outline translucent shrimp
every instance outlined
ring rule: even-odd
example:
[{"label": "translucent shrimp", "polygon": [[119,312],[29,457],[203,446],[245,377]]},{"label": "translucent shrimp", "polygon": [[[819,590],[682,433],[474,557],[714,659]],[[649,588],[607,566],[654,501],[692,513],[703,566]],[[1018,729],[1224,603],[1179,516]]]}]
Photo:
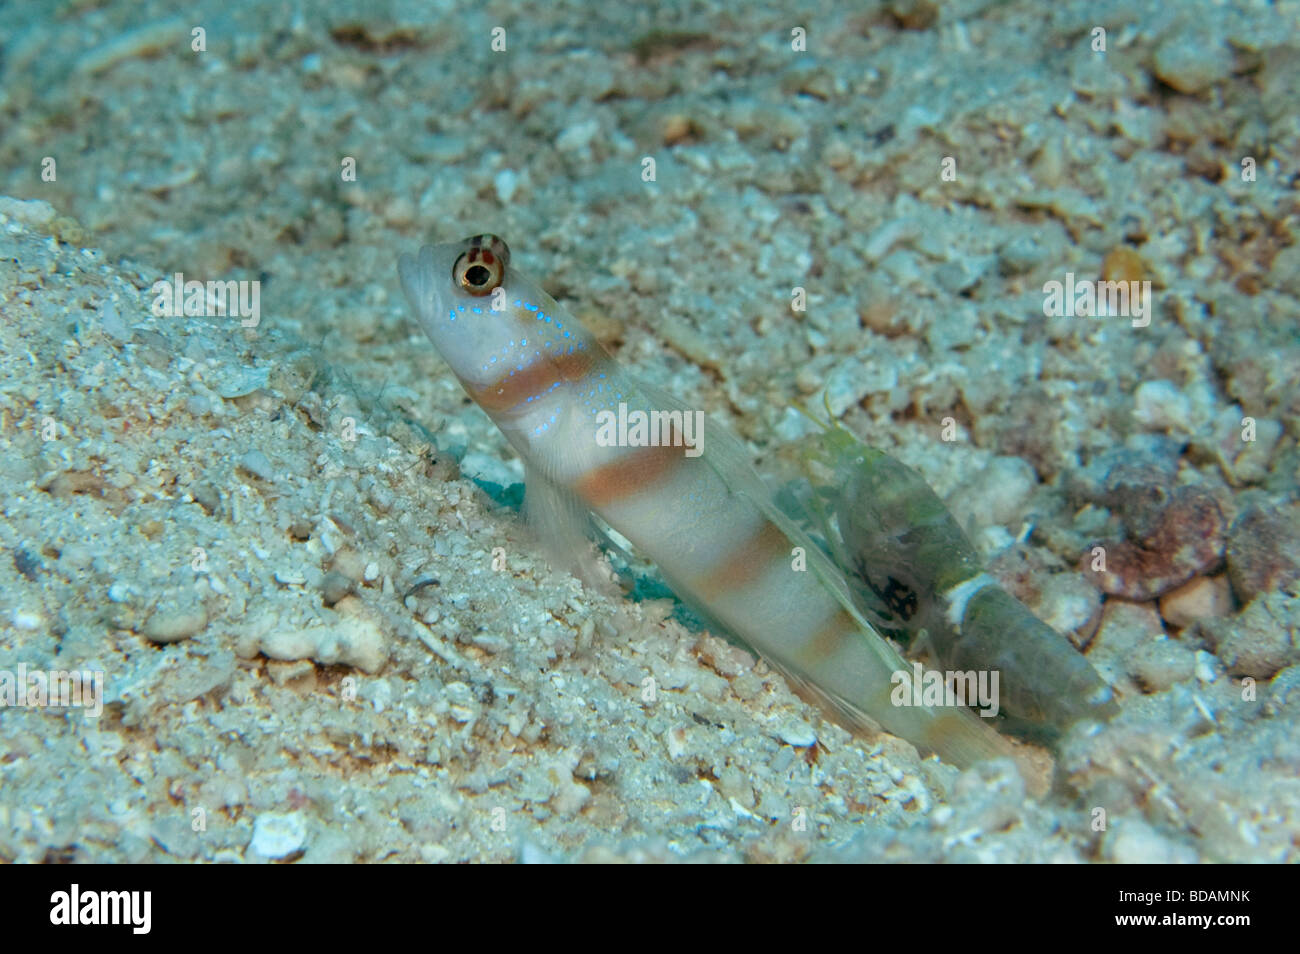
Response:
[{"label": "translucent shrimp", "polygon": [[1112,691],[1083,655],[987,574],[975,548],[952,514],[916,471],[884,453],[866,446],[841,426],[824,427],[803,459],[809,475],[786,486],[780,499],[789,512],[816,533],[850,581],[859,609],[881,628],[904,631],[929,646],[942,670],[1000,672],[1000,702],[1011,728],[1029,736],[1052,738],[1079,719],[1108,720],[1117,710]]}]

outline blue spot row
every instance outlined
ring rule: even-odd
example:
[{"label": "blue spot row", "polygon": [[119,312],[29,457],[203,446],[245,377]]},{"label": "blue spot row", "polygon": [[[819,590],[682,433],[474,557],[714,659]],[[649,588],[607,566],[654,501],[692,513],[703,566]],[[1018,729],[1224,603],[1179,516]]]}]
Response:
[{"label": "blue spot row", "polygon": [[547,430],[551,424],[555,423],[558,417],[558,414],[553,414],[550,418],[548,422],[542,424],[534,428],[533,432],[535,435],[540,434]]}]

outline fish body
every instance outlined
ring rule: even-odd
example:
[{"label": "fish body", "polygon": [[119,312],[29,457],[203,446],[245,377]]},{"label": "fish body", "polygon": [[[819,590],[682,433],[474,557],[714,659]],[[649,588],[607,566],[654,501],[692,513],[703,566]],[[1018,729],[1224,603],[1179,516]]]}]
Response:
[{"label": "fish body", "polygon": [[[399,259],[400,278],[417,320],[468,393],[490,417],[526,464],[526,506],[551,515],[555,526],[567,515],[597,514],[655,563],[676,593],[826,701],[849,720],[878,725],[959,765],[1008,754],[1008,745],[966,708],[895,704],[893,688],[910,678],[911,668],[856,610],[841,571],[774,505],[739,444],[721,426],[637,381],[559,304],[509,262],[509,250],[499,238],[487,235],[425,248]],[[654,417],[667,422],[657,446],[607,440],[609,422]],[[701,421],[692,446],[685,444],[690,421]]]}]

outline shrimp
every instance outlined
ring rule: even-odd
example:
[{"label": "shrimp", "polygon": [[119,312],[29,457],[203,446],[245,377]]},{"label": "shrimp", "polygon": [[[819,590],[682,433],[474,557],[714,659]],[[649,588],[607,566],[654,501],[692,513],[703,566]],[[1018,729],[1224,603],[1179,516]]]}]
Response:
[{"label": "shrimp", "polygon": [[814,527],[831,555],[852,583],[859,610],[882,627],[900,629],[926,642],[944,671],[999,671],[1002,703],[1013,727],[1023,734],[1049,739],[1082,718],[1106,722],[1118,709],[1111,689],[1082,654],[989,576],[973,544],[948,509],[916,471],[887,454],[864,445],[839,424],[824,428],[804,458],[819,479],[817,486],[805,478],[788,485],[780,498],[803,525]]}]

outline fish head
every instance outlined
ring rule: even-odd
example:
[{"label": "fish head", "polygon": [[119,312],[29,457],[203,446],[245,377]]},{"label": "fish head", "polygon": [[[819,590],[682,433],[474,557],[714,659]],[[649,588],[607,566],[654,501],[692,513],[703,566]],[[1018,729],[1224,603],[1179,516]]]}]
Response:
[{"label": "fish head", "polygon": [[460,380],[470,386],[482,387],[499,378],[502,362],[519,360],[525,349],[532,350],[529,340],[539,337],[538,316],[554,309],[554,301],[532,281],[510,266],[510,252],[504,240],[492,234],[478,234],[461,241],[423,246],[416,255],[401,255],[398,265],[402,285],[416,320]]}]

